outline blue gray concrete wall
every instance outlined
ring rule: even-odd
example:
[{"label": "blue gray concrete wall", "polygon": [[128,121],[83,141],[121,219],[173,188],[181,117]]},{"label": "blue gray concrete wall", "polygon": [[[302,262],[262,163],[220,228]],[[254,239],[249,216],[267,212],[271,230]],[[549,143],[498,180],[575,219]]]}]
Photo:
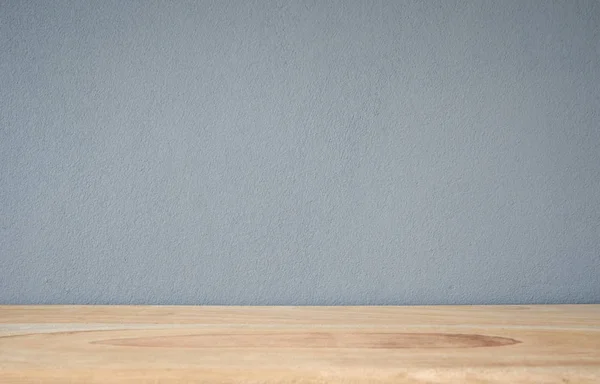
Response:
[{"label": "blue gray concrete wall", "polygon": [[0,303],[305,304],[573,303],[600,301],[600,2],[596,1],[127,1],[0,1]]}]

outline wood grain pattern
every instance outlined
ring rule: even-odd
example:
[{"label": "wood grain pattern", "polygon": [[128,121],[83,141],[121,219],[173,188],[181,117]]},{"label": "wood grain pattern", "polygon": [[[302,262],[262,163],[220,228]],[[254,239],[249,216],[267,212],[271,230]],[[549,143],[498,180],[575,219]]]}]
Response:
[{"label": "wood grain pattern", "polygon": [[600,305],[566,305],[562,306],[447,306],[425,307],[217,307],[153,306],[0,306],[0,383],[374,383],[600,383]]}]

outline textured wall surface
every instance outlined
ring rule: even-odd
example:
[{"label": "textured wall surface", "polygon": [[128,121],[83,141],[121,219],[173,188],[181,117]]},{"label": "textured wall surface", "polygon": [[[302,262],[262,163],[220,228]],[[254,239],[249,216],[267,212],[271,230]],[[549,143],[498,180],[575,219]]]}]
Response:
[{"label": "textured wall surface", "polygon": [[600,302],[600,1],[213,1],[0,1],[0,303],[345,304],[520,303]]}]

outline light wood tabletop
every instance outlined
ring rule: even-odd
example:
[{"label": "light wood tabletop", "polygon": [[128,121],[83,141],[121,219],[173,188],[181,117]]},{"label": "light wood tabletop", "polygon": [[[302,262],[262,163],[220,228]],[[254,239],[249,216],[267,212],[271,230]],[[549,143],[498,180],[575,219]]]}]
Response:
[{"label": "light wood tabletop", "polygon": [[0,383],[432,383],[600,383],[600,305],[544,305],[536,306],[313,307],[109,306],[0,306]]}]

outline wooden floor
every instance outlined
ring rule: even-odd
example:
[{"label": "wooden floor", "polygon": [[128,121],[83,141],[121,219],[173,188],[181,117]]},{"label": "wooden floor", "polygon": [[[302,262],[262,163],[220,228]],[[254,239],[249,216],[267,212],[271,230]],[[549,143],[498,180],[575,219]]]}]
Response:
[{"label": "wooden floor", "polygon": [[0,306],[0,383],[439,383],[600,383],[600,305],[566,305],[562,306],[448,306],[426,307],[228,307],[84,306]]}]

